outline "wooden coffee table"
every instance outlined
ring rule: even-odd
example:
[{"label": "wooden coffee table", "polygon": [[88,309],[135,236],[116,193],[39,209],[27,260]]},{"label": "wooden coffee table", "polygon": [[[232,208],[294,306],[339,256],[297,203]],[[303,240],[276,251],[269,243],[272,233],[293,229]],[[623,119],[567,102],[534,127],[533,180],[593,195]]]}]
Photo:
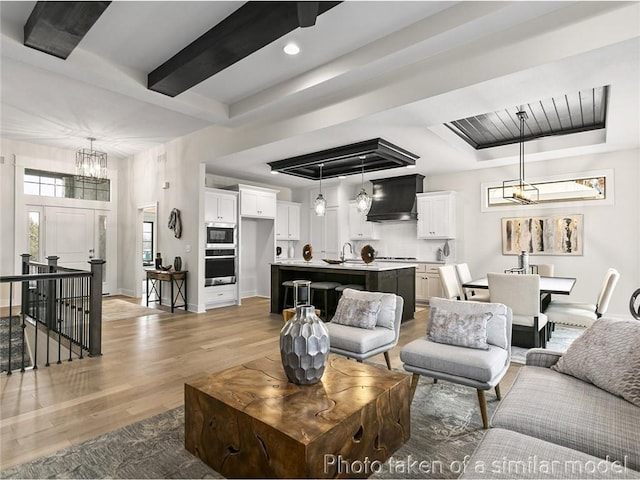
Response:
[{"label": "wooden coffee table", "polygon": [[224,476],[234,478],[285,478],[368,477],[410,437],[409,376],[331,355],[321,383],[309,386],[300,386],[287,382],[279,356],[267,357],[185,384],[185,448]]}]

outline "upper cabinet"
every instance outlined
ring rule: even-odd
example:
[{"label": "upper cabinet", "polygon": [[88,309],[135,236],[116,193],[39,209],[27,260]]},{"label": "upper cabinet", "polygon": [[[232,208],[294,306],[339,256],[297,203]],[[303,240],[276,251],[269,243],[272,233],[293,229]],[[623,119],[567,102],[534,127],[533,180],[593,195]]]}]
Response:
[{"label": "upper cabinet", "polygon": [[355,202],[349,202],[349,236],[350,240],[374,240],[379,239],[378,227],[377,223],[368,221],[366,215],[358,212]]},{"label": "upper cabinet", "polygon": [[287,240],[300,240],[301,207],[300,204],[280,201],[281,202],[277,202],[276,225],[276,241]]},{"label": "upper cabinet", "polygon": [[205,191],[205,222],[237,223],[237,195],[223,190],[207,188]]},{"label": "upper cabinet", "polygon": [[269,189],[244,185],[239,185],[238,189],[240,193],[240,211],[242,216],[261,218],[276,218],[276,199],[277,191]]},{"label": "upper cabinet", "polygon": [[313,259],[331,258],[335,259],[339,257],[341,245],[340,240],[339,207],[327,207],[326,211],[324,216],[317,216],[311,208],[310,211],[310,241],[313,251]]},{"label": "upper cabinet", "polygon": [[417,237],[421,239],[454,239],[456,235],[456,211],[455,192],[451,191],[442,191],[440,192],[434,192],[417,194],[417,209],[418,213],[417,230]]}]

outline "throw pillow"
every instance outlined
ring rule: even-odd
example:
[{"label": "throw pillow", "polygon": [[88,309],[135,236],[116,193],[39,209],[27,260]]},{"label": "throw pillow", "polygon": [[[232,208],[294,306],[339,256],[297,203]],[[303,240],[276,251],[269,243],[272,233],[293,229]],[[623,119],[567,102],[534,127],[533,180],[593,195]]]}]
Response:
[{"label": "throw pillow", "polygon": [[381,307],[381,300],[368,300],[348,298],[343,296],[339,301],[332,322],[334,323],[366,329],[375,329],[379,312]]},{"label": "throw pillow", "polygon": [[430,312],[430,319],[428,333],[428,339],[435,342],[478,349],[488,350],[487,337],[487,321],[494,315],[488,312],[473,314],[464,314],[443,310],[435,307],[431,307]]},{"label": "throw pillow", "polygon": [[640,322],[633,320],[621,320],[600,318],[587,328],[584,333],[573,342],[552,369],[590,383],[613,394],[621,397],[635,405],[640,407],[640,348]]},{"label": "throw pillow", "polygon": [[511,322],[512,314],[511,309],[503,304],[468,301],[451,300],[437,297],[430,298],[430,307],[435,307],[447,311],[463,314],[469,314],[492,313],[492,317],[487,322],[487,342],[488,344],[497,346],[505,350],[509,348],[510,344],[507,338],[507,331],[511,331]]},{"label": "throw pillow", "polygon": [[394,331],[396,312],[396,294],[378,292],[360,291],[352,289],[345,289],[343,292],[342,298],[349,298],[372,301],[379,300],[381,303],[381,308],[378,317],[377,326],[386,328]]}]

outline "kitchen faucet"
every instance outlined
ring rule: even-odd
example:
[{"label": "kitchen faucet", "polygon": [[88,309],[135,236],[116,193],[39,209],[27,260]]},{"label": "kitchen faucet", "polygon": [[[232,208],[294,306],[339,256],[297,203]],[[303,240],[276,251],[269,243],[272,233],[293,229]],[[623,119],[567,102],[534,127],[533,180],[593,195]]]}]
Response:
[{"label": "kitchen faucet", "polygon": [[347,243],[343,244],[341,251],[340,259],[344,262],[345,260],[345,254],[344,250],[345,246],[349,246],[350,253],[354,254],[353,253],[353,247],[350,242],[345,242]]}]

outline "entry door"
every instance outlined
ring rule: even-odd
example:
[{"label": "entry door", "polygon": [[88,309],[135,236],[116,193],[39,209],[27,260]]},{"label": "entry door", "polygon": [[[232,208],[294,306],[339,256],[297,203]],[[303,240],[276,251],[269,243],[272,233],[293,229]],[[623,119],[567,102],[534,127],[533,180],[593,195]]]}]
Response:
[{"label": "entry door", "polygon": [[87,209],[56,207],[45,207],[45,252],[47,256],[55,255],[59,257],[58,264],[67,267],[85,270],[90,268],[87,262],[95,255],[94,236],[94,211]]}]

